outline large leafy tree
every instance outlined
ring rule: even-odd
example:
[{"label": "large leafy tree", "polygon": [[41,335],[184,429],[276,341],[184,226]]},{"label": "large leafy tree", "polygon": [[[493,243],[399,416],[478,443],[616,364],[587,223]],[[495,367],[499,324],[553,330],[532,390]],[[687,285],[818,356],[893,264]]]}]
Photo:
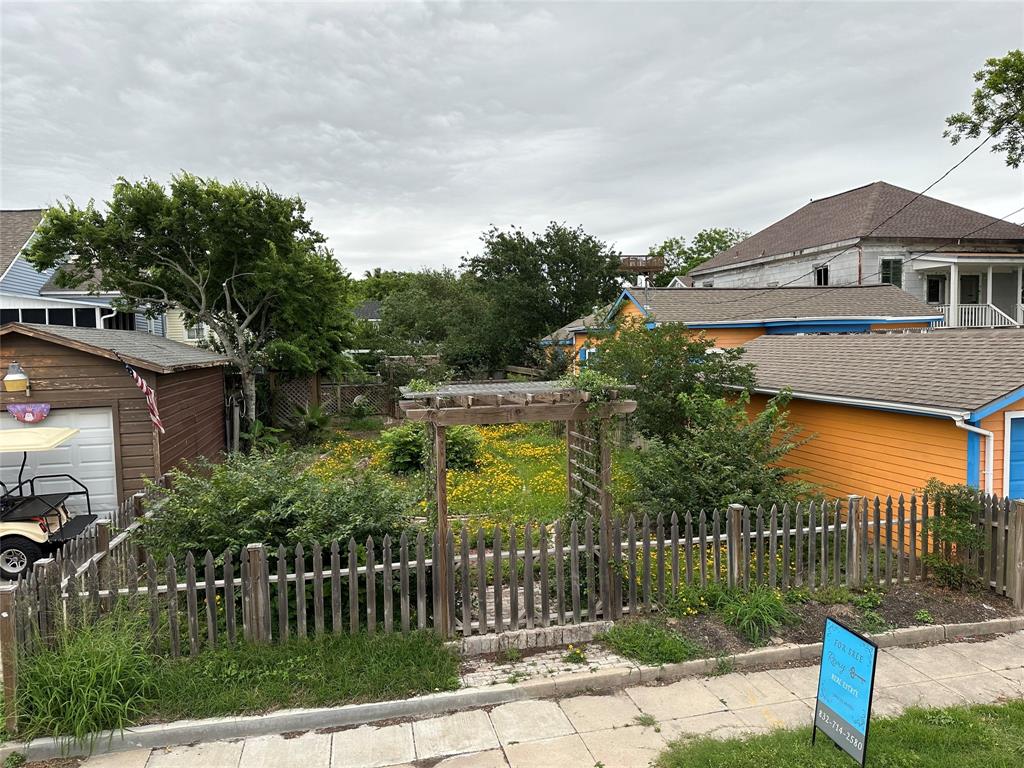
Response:
[{"label": "large leafy tree", "polygon": [[993,152],[1006,152],[1006,165],[1017,169],[1024,158],[1024,51],[1015,48],[1002,57],[988,59],[983,68],[974,74],[974,80],[979,84],[972,97],[972,107],[970,112],[959,112],[946,118],[947,129],[943,133],[954,145],[965,139],[974,139],[984,134],[998,140],[992,146]]},{"label": "large leafy tree", "polygon": [[613,248],[579,228],[552,222],[543,233],[528,234],[517,227],[504,231],[493,227],[482,235],[483,250],[480,254],[464,259],[465,276],[472,280],[471,290],[481,291],[485,301],[495,312],[494,320],[478,330],[485,352],[497,366],[522,361],[537,338],[612,300],[620,290],[619,255]]},{"label": "large leafy tree", "polygon": [[82,208],[70,201],[48,210],[29,249],[28,258],[38,268],[60,267],[59,280],[66,286],[86,284],[97,291],[119,293],[118,305],[126,309],[144,309],[151,314],[180,309],[189,325],[201,322],[212,332],[217,346],[230,358],[241,374],[247,419],[256,420],[256,369],[260,364],[304,374],[341,368],[353,320],[349,306],[350,280],[324,245],[326,239],[310,225],[302,200],[236,181],[228,184],[183,173],[172,178],[166,187],[149,179],[133,183],[121,178],[114,186],[110,200],[102,210],[91,201]]},{"label": "large leafy tree", "polygon": [[699,391],[710,397],[719,397],[753,385],[753,368],[742,361],[742,349],[715,350],[712,339],[680,324],[662,324],[649,329],[643,323],[627,321],[620,325],[615,334],[602,341],[592,364],[597,370],[635,387],[637,426],[645,436],[666,439],[685,434],[691,418],[681,398]]},{"label": "large leafy tree", "polygon": [[747,237],[751,233],[730,228],[715,227],[700,230],[689,243],[682,237],[670,237],[661,244],[648,249],[651,256],[661,256],[665,258],[666,270],[656,275],[653,281],[655,285],[666,286],[674,277],[684,275],[722,251],[726,250]]}]

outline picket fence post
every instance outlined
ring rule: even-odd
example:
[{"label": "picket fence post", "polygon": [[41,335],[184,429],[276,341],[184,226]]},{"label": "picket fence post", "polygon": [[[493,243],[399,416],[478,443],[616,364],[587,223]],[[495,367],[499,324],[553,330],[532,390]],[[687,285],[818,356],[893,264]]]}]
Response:
[{"label": "picket fence post", "polygon": [[2,681],[5,706],[4,705],[5,728],[8,734],[15,734],[17,730],[16,696],[17,692],[17,663],[18,651],[16,643],[16,630],[15,595],[17,587],[12,584],[0,586],[0,662],[2,662]]},{"label": "picket fence post", "polygon": [[1018,610],[1024,609],[1024,501],[1014,501],[1009,518],[1009,545],[1012,549],[1012,558],[1009,562],[1007,577],[1010,582],[1014,607]]},{"label": "picket fence post", "polygon": [[255,643],[261,643],[270,641],[269,623],[270,615],[269,577],[265,568],[266,558],[265,545],[253,543],[246,546],[245,556],[247,561],[247,575],[249,582],[246,598],[248,602],[249,634],[248,639]]},{"label": "picket fence post", "polygon": [[[742,539],[743,519],[746,515],[746,508],[741,504],[730,504],[727,511],[727,550],[728,572],[728,584],[729,588],[735,588],[742,583],[743,553],[744,549]],[[715,529],[713,537],[714,549],[718,548],[718,538],[719,531]],[[702,557],[706,556],[702,552]]]},{"label": "picket fence post", "polygon": [[861,561],[861,554],[860,497],[856,495],[849,495],[848,499],[847,522],[847,554],[846,583],[848,588],[859,588],[863,585]]}]

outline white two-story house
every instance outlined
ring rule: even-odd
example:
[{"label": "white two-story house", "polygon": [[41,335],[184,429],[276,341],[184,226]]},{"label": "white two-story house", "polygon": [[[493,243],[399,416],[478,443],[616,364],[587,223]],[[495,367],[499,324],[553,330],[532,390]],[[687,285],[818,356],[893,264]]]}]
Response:
[{"label": "white two-story house", "polygon": [[935,307],[946,318],[939,324],[954,327],[998,327],[1024,324],[1024,227],[880,181],[814,201],[709,260],[690,272],[695,287],[723,287],[844,286],[887,283],[897,286]]},{"label": "white two-story house", "polygon": [[64,288],[57,285],[56,270],[51,269],[39,271],[26,260],[24,252],[41,220],[44,211],[39,209],[0,211],[0,324],[11,322],[141,331],[163,336],[165,332],[165,320],[163,316],[148,318],[142,313],[120,312],[112,307],[116,294],[96,295],[90,292],[87,286]]}]

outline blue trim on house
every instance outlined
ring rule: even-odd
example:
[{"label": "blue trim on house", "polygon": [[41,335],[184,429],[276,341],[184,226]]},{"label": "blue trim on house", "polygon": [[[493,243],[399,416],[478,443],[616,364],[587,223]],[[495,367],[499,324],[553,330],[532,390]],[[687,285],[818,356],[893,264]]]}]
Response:
[{"label": "blue trim on house", "polygon": [[640,310],[644,317],[650,317],[649,311],[632,295],[628,289],[624,289],[610,309],[605,319],[605,323],[610,322],[617,314],[625,299],[630,301]]},{"label": "blue trim on house", "polygon": [[980,434],[968,431],[967,436],[967,484],[976,488],[980,488]]},{"label": "blue trim on house", "polygon": [[784,335],[830,333],[838,332],[853,333],[868,333],[873,323],[860,321],[853,322],[847,321],[804,323],[800,322],[786,323],[766,323],[766,335]]},{"label": "blue trim on house", "polygon": [[971,413],[971,421],[975,422],[1001,410],[1006,407],[1024,398],[1024,387],[1021,387],[986,405]]}]

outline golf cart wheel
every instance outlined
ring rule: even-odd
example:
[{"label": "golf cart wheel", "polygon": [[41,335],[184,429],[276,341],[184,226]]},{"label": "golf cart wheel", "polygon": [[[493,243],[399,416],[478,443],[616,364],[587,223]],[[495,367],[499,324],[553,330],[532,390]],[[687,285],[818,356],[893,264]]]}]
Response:
[{"label": "golf cart wheel", "polygon": [[38,544],[24,537],[18,536],[4,536],[0,542],[0,573],[5,579],[16,580],[30,573],[33,563],[42,557],[42,551]]}]

